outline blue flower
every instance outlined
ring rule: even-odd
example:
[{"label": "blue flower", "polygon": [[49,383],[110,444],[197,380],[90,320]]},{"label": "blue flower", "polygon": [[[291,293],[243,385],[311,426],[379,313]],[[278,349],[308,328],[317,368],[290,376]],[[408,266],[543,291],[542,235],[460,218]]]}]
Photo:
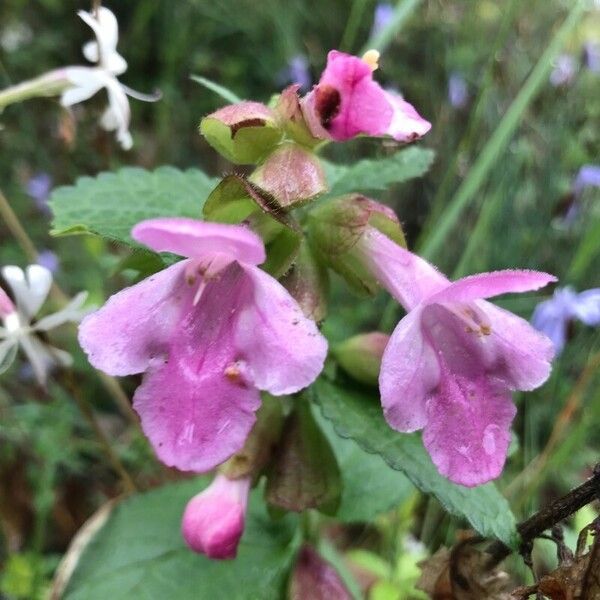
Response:
[{"label": "blue flower", "polygon": [[537,306],[532,317],[532,323],[535,328],[544,333],[553,341],[557,354],[563,349],[566,342],[567,325],[571,321],[576,319],[589,326],[600,326],[600,288],[591,289],[583,292],[577,293],[571,286],[556,289],[552,298],[542,302]]},{"label": "blue flower", "polygon": [[312,79],[309,68],[309,63],[306,57],[300,54],[298,54],[290,59],[287,66],[280,72],[277,78],[278,82],[282,85],[291,84],[299,84],[302,90],[308,90],[312,84]]},{"label": "blue flower", "polygon": [[39,211],[45,213],[49,213],[49,209],[47,203],[53,183],[51,176],[45,172],[38,172],[29,179],[26,184],[25,187],[27,194],[31,197]]},{"label": "blue flower", "polygon": [[469,99],[468,88],[467,84],[463,76],[460,73],[454,72],[450,75],[448,82],[448,98],[451,105],[455,108],[459,109],[465,107]]},{"label": "blue flower", "polygon": [[378,3],[375,9],[372,27],[370,35],[370,39],[377,37],[387,26],[393,18],[395,10],[393,5],[389,3]]}]

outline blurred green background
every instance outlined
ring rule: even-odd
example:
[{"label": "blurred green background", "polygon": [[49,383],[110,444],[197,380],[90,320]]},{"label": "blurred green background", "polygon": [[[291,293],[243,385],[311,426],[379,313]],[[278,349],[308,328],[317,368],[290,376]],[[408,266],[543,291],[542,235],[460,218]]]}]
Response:
[{"label": "blurred green background", "polygon": [[[393,189],[381,197],[396,209],[406,229],[409,246],[423,252],[444,271],[456,275],[514,266],[543,269],[581,290],[600,286],[600,189],[592,186],[577,194],[574,182],[582,165],[600,163],[600,9],[593,2],[552,57],[546,54],[574,0],[403,0],[391,8],[399,18],[373,33],[377,4],[369,0],[262,0],[138,0],[105,2],[117,15],[120,23],[120,51],[130,65],[121,81],[140,91],[162,90],[162,101],[149,105],[132,100],[133,151],[125,152],[96,123],[106,101],[101,95],[67,113],[56,100],[39,99],[8,107],[0,116],[0,186],[40,250],[53,250],[58,260],[56,279],[69,294],[87,288],[97,303],[127,282],[131,272],[115,273],[123,252],[96,239],[49,237],[50,216],[36,205],[27,190],[32,177],[47,174],[55,185],[74,183],[76,178],[125,165],[199,167],[216,176],[232,170],[201,138],[196,130],[201,116],[223,105],[223,99],[189,79],[193,73],[225,85],[242,98],[266,101],[293,78],[289,67],[306,63],[308,78],[315,83],[332,47],[359,54],[374,40],[383,51],[377,80],[402,92],[434,126],[420,144],[437,152],[433,167],[425,177]],[[116,481],[89,429],[68,396],[57,388],[45,394],[33,387],[22,364],[0,380],[0,514],[2,528],[0,593],[10,598],[31,598],[42,589],[74,532],[103,500],[116,494]],[[551,379],[542,389],[520,398],[513,454],[501,483],[520,518],[580,481],[598,457],[600,434],[599,331],[576,324]],[[0,6],[0,89],[62,65],[85,64],[80,49],[91,33],[76,15],[76,10],[90,8],[88,3],[57,0],[3,0]],[[69,331],[61,342],[75,353],[77,373],[119,455],[143,488],[174,476],[156,467],[145,441],[127,427],[90,372]],[[453,540],[455,525],[434,503],[420,498],[404,509],[405,527],[431,550]],[[353,298],[336,294],[337,315],[327,327],[340,336],[379,325],[392,326],[397,315],[386,313],[383,295],[360,314]],[[330,158],[342,162],[391,151],[376,140],[356,140],[330,150]],[[28,261],[0,220],[0,263],[24,266]],[[527,319],[542,296],[530,296],[503,303]],[[555,439],[541,467],[522,471],[544,448],[550,439]],[[450,223],[452,210],[464,205],[454,226],[434,243],[436,231]],[[400,565],[404,550],[381,552],[394,565]],[[537,64],[539,78],[525,84]],[[557,414],[564,417],[557,432]]]}]

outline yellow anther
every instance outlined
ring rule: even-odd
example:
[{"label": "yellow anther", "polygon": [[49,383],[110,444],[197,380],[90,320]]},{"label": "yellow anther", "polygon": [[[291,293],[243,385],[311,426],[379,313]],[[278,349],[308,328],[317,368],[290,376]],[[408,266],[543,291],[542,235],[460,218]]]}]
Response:
[{"label": "yellow anther", "polygon": [[378,62],[380,57],[380,52],[375,49],[370,49],[362,55],[362,60],[370,67],[372,71],[375,71],[379,66]]}]

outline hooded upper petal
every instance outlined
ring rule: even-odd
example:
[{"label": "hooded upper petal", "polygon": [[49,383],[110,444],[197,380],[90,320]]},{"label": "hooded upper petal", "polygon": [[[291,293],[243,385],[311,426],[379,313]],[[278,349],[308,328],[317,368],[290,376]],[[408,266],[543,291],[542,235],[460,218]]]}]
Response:
[{"label": "hooded upper petal", "polygon": [[227,255],[230,259],[249,264],[261,264],[265,259],[265,250],[261,238],[249,229],[243,226],[205,222],[193,219],[173,217],[150,219],[137,224],[132,231],[132,237],[137,241],[158,252],[170,252],[183,256],[202,259],[217,253]]},{"label": "hooded upper petal", "polygon": [[424,444],[440,473],[452,481],[467,486],[480,485],[499,476],[504,465],[510,440],[510,425],[516,413],[510,394],[502,382],[498,382],[482,373],[474,377],[467,377],[450,372],[442,362],[442,373],[439,385],[427,402],[427,422],[423,436]]},{"label": "hooded upper petal", "polygon": [[503,270],[487,273],[482,273],[465,277],[456,281],[438,292],[427,297],[426,304],[441,303],[464,303],[483,298],[487,298],[507,293],[516,293],[535,290],[545,286],[549,283],[556,281],[555,277],[546,273],[528,270]]},{"label": "hooded upper petal", "polygon": [[274,395],[280,395],[294,393],[311,384],[322,370],[327,353],[327,342],[318,329],[314,321],[304,316],[300,307],[283,286],[267,273],[253,266],[244,266],[245,275],[248,281],[248,296],[236,323],[235,343],[248,366],[254,385]]},{"label": "hooded upper petal", "polygon": [[134,407],[141,417],[142,427],[162,462],[179,469],[200,472],[208,471],[224,461],[241,448],[255,421],[254,413],[260,405],[259,391],[248,377],[243,367],[244,359],[236,344],[236,323],[248,293],[248,283],[239,264],[234,262],[219,273],[209,278],[197,304],[190,295],[183,298],[179,321],[169,340],[168,347],[164,353],[151,359],[142,384],[134,395]]},{"label": "hooded upper petal", "polygon": [[438,385],[440,370],[437,355],[429,340],[424,336],[421,323],[422,309],[418,308],[409,312],[399,323],[395,329],[383,354],[379,380],[381,399],[385,417],[390,426],[397,431],[408,432],[422,429],[427,422],[426,403],[429,393]]},{"label": "hooded upper petal", "polygon": [[180,317],[184,300],[196,292],[186,281],[185,274],[189,261],[182,261],[112,296],[102,308],[84,318],[79,328],[79,343],[87,354],[91,364],[111,375],[127,375],[145,371],[152,358],[164,359],[175,327]]}]

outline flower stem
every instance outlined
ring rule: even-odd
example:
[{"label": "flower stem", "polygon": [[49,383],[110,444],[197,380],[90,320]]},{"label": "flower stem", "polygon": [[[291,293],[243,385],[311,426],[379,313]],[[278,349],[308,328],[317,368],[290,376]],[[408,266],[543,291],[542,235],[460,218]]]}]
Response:
[{"label": "flower stem", "polygon": [[132,493],[137,491],[135,483],[123,465],[120,459],[113,449],[108,439],[105,435],[96,418],[89,402],[80,393],[70,373],[65,378],[66,386],[86,420],[87,420],[100,444],[107,458],[115,471],[119,476],[127,493]]},{"label": "flower stem", "polygon": [[64,69],[56,69],[32,79],[16,84],[0,91],[0,113],[6,106],[36,97],[49,97],[56,96],[60,94],[71,85],[67,77]]}]

